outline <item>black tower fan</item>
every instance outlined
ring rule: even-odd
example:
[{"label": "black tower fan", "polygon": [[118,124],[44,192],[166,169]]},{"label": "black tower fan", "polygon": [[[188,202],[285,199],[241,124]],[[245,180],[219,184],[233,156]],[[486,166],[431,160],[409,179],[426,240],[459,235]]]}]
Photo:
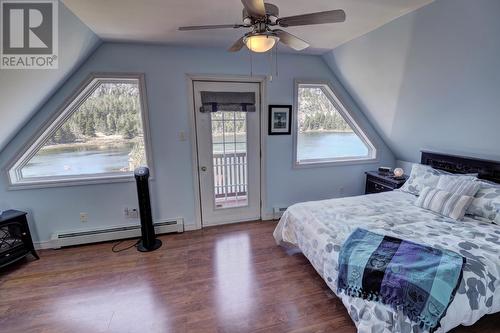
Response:
[{"label": "black tower fan", "polygon": [[141,224],[141,240],[136,248],[142,252],[153,251],[161,247],[162,243],[160,240],[156,239],[152,218],[149,189],[148,181],[150,173],[148,167],[140,167],[136,169],[134,173],[137,185],[137,189]]}]

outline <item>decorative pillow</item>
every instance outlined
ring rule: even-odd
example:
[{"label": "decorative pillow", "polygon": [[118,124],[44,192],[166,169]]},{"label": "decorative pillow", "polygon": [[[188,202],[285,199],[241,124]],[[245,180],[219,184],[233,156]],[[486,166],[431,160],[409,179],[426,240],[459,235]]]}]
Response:
[{"label": "decorative pillow", "polygon": [[474,197],[479,190],[481,185],[479,181],[475,181],[475,177],[468,176],[446,175],[441,175],[436,188],[442,190],[454,193],[454,194]]},{"label": "decorative pillow", "polygon": [[[466,212],[467,215],[471,215],[474,217],[478,217],[489,220],[491,222],[495,221],[498,215],[500,215],[495,205],[500,205],[500,185],[492,185],[479,180],[480,188],[470,206]],[[500,219],[500,216],[499,216],[497,220]]]},{"label": "decorative pillow", "polygon": [[496,210],[497,212],[496,217],[494,221],[495,224],[500,225],[500,203],[495,203]]},{"label": "decorative pillow", "polygon": [[400,189],[402,191],[410,193],[418,196],[423,189],[423,188],[427,186],[432,187],[436,187],[440,176],[449,173],[441,170],[433,169],[431,166],[419,164],[413,164],[409,179],[408,179]]},{"label": "decorative pillow", "polygon": [[469,196],[459,195],[449,192],[430,187],[425,187],[416,201],[415,205],[422,208],[427,209],[456,220],[462,219],[468,206],[472,203],[473,197]]}]

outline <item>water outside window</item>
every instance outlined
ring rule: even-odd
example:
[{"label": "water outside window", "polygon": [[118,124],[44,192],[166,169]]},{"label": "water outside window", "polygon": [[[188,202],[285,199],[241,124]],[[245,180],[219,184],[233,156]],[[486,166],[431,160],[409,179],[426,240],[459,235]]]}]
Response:
[{"label": "water outside window", "polygon": [[57,131],[50,136],[42,147],[28,162],[21,170],[23,178],[65,176],[125,172],[132,171],[135,167],[146,164],[145,149],[141,116],[139,89],[137,82],[126,82],[122,83],[102,83],[62,125]]},{"label": "water outside window", "polygon": [[369,155],[369,151],[366,145],[353,130],[327,96],[321,87],[299,86],[298,93],[298,121],[297,154],[297,161],[318,160],[326,160],[344,158],[354,158],[365,157]]},{"label": "water outside window", "polygon": [[214,198],[216,208],[232,208],[246,206],[248,205],[247,191],[248,187],[247,180],[247,125],[246,112],[236,112],[220,111],[211,114],[212,134],[212,144],[214,179]]}]

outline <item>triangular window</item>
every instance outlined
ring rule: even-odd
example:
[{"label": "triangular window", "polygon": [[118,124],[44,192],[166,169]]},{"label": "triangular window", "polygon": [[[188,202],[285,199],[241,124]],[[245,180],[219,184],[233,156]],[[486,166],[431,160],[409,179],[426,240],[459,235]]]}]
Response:
[{"label": "triangular window", "polygon": [[376,151],[373,145],[346,109],[345,109],[327,84],[307,84],[297,83],[296,125],[295,134],[296,165],[364,160],[371,160],[376,158]]},{"label": "triangular window", "polygon": [[129,76],[109,77],[93,76],[87,80],[68,103],[60,111],[54,121],[49,124],[10,169],[9,173],[12,185],[25,184],[63,183],[67,182],[126,178],[130,178],[134,169],[139,166],[147,165],[147,126],[146,109],[144,99],[144,83],[142,75],[133,75]]}]

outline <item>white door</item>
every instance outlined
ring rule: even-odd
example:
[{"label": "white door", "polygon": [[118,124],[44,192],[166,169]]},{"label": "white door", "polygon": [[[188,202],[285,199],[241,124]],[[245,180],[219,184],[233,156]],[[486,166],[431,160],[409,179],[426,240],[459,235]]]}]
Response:
[{"label": "white door", "polygon": [[[202,224],[206,226],[260,219],[260,100],[260,83],[194,81],[194,98],[197,140],[198,166],[201,200]],[[235,111],[230,107],[224,107],[225,111],[209,112],[201,112],[202,100],[202,92],[227,92],[252,93],[245,96],[255,96],[255,112],[247,112],[240,109]]]}]

